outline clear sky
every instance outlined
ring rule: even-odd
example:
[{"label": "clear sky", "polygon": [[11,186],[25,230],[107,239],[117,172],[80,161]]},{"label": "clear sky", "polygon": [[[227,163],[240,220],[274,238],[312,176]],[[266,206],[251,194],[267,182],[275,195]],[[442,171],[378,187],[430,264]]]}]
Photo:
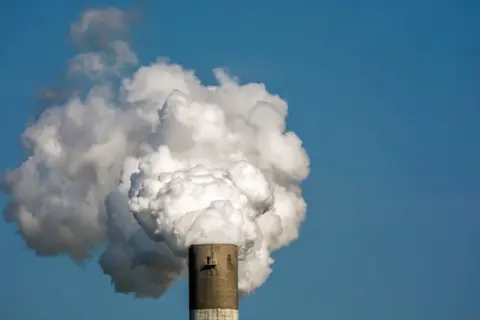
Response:
[{"label": "clear sky", "polygon": [[[478,39],[480,5],[479,1],[425,0],[384,1],[379,0],[267,1],[152,1],[137,1],[143,16],[134,30],[133,43],[142,63],[148,63],[163,55],[195,71],[206,82],[212,81],[210,70],[219,66],[226,67],[243,81],[263,81],[269,90],[284,97],[289,103],[288,126],[302,138],[312,161],[311,175],[304,185],[304,195],[309,207],[300,240],[276,253],[274,270],[268,281],[240,305],[242,319],[417,320],[473,320],[480,319],[480,115],[480,43]],[[186,283],[180,283],[159,300],[136,300],[129,296],[116,294],[95,260],[81,268],[66,258],[39,258],[27,248],[12,226],[2,221],[0,225],[0,320],[44,319],[187,319],[188,310]],[[23,158],[19,137],[34,112],[39,110],[34,96],[40,87],[54,84],[73,52],[67,41],[69,25],[86,9],[107,3],[130,8],[128,1],[103,1],[17,0],[0,5],[2,36],[0,87],[3,114],[0,121],[1,169],[19,166]]]}]

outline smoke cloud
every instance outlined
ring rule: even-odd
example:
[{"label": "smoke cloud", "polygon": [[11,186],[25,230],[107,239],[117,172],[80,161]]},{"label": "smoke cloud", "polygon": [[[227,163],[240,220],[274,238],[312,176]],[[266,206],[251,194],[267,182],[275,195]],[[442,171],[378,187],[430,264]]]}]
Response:
[{"label": "smoke cloud", "polygon": [[29,247],[40,256],[68,255],[77,262],[92,258],[93,250],[100,246],[103,250],[99,262],[105,274],[110,276],[117,292],[134,294],[139,297],[158,297],[180,277],[186,277],[186,251],[189,245],[203,243],[230,243],[239,245],[239,290],[245,295],[262,284],[271,272],[271,253],[297,239],[300,226],[304,219],[306,208],[299,185],[309,174],[309,160],[300,140],[293,132],[286,131],[287,102],[268,92],[263,84],[253,83],[241,85],[221,70],[214,70],[218,85],[204,86],[193,72],[162,60],[147,66],[140,67],[128,77],[123,75],[128,68],[137,65],[138,59],[124,39],[129,27],[130,15],[115,8],[86,11],[71,27],[71,39],[82,50],[69,64],[69,75],[89,79],[90,87],[86,94],[76,94],[45,110],[34,124],[23,131],[22,142],[30,154],[19,167],[6,173],[5,185],[12,199],[5,209],[6,219],[15,224]]}]

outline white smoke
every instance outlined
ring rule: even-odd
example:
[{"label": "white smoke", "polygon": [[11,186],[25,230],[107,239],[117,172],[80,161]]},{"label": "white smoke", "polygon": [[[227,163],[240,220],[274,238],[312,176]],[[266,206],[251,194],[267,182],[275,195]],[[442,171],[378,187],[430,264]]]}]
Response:
[{"label": "white smoke", "polygon": [[73,96],[64,104],[47,109],[35,124],[25,130],[22,139],[30,155],[18,168],[7,173],[6,182],[12,199],[5,209],[6,218],[16,224],[27,244],[41,256],[67,254],[78,262],[90,257],[95,246],[107,244],[99,261],[105,273],[109,275],[117,291],[143,297],[159,297],[178,277],[186,274],[186,250],[190,244],[207,243],[230,243],[239,245],[239,288],[242,294],[250,292],[263,283],[271,273],[271,253],[297,239],[306,208],[299,185],[309,174],[309,160],[298,137],[292,132],[285,132],[286,102],[267,92],[264,85],[255,83],[240,85],[221,70],[214,70],[218,86],[204,86],[192,72],[161,60],[151,65],[139,68],[130,78],[119,78],[126,67],[138,63],[135,55],[121,38],[127,28],[127,14],[117,9],[89,10],[72,26],[71,35],[74,42],[91,51],[78,54],[70,63],[70,71],[89,77],[93,85],[85,96]]}]

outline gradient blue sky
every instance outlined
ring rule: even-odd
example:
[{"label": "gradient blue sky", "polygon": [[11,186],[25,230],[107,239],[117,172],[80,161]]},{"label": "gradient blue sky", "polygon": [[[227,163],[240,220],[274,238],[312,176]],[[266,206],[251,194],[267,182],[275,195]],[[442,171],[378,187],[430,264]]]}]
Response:
[{"label": "gradient blue sky", "polygon": [[[480,82],[479,1],[380,0],[256,1],[139,1],[144,17],[134,30],[133,42],[142,62],[149,63],[159,56],[167,56],[173,61],[193,69],[207,82],[213,81],[209,70],[223,65],[244,81],[261,81],[289,102],[289,126],[303,139],[312,161],[311,177],[303,186],[309,209],[300,240],[277,253],[273,274],[266,284],[241,303],[241,319],[416,320],[480,320]],[[186,283],[175,286],[160,300],[139,300],[115,293],[95,260],[80,268],[65,258],[40,259],[28,250],[12,226],[2,221],[0,225],[0,320],[44,319],[187,319]],[[36,107],[35,94],[40,87],[53,84],[74,51],[67,43],[68,27],[83,10],[97,5],[114,4],[124,8],[131,7],[127,1],[17,0],[0,5],[2,36],[0,94],[2,104],[0,169],[17,166],[22,160],[19,136]]]}]

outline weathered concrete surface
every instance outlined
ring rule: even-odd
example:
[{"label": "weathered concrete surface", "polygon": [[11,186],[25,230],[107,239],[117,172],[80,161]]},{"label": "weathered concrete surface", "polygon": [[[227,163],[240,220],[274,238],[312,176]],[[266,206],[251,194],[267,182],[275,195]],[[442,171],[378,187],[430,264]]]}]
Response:
[{"label": "weathered concrete surface", "polygon": [[[236,245],[222,244],[206,244],[204,245],[194,245],[189,248],[189,305],[191,313],[195,310],[199,312],[203,309],[215,309],[238,310],[238,249]],[[238,319],[238,313],[236,313],[236,318],[226,318],[222,317],[218,319]],[[216,319],[218,318],[200,318],[196,317],[190,319]]]}]

